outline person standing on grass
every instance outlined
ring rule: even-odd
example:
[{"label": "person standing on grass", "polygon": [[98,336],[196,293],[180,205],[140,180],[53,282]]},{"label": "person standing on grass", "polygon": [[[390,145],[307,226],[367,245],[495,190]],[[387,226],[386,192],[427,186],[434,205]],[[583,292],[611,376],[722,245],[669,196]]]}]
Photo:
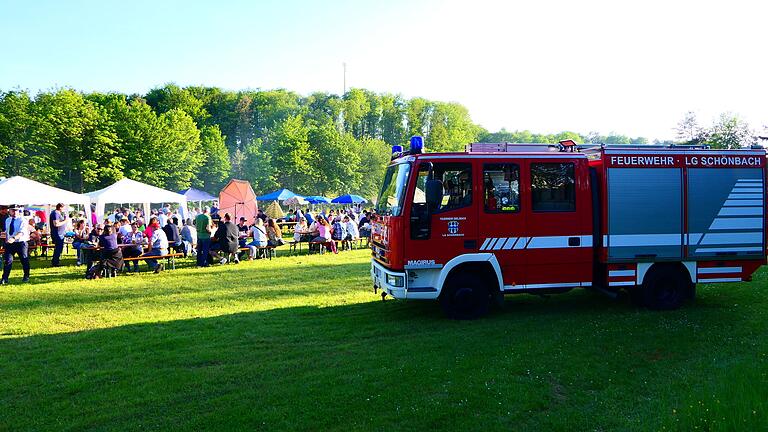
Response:
[{"label": "person standing on grass", "polygon": [[[153,216],[151,217],[149,225],[154,228],[149,241],[150,251],[142,256],[162,256],[168,254],[168,240],[164,231],[160,228],[158,218]],[[155,258],[145,259],[150,269],[157,273],[161,272],[164,268],[163,264],[158,262]]]},{"label": "person standing on grass", "polygon": [[31,226],[17,213],[17,209],[13,206],[8,209],[8,217],[5,222],[4,226],[5,230],[5,242],[3,256],[3,270],[0,285],[8,284],[8,280],[13,263],[13,255],[17,255],[22,263],[23,273],[23,277],[22,282],[29,282],[30,270],[28,251],[28,243],[30,239]]},{"label": "person standing on grass", "polygon": [[54,250],[51,265],[52,267],[56,267],[60,266],[60,258],[63,251],[64,243],[64,239],[66,234],[68,217],[63,211],[64,203],[60,203],[55,206],[55,210],[51,214],[50,220],[51,226],[51,238],[54,244]]},{"label": "person standing on grass", "polygon": [[210,207],[207,206],[203,208],[202,213],[195,218],[195,225],[197,236],[197,267],[206,267],[209,265],[207,261],[209,256],[211,243],[212,221],[210,214]]}]

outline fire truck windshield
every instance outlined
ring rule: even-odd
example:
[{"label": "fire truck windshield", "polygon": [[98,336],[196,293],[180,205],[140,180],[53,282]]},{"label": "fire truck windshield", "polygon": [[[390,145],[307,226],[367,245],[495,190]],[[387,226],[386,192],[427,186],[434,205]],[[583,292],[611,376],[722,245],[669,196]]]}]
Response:
[{"label": "fire truck windshield", "polygon": [[389,166],[386,171],[381,191],[377,201],[376,212],[380,215],[385,215],[398,216],[402,213],[403,201],[408,180],[411,168],[411,164],[406,162]]}]

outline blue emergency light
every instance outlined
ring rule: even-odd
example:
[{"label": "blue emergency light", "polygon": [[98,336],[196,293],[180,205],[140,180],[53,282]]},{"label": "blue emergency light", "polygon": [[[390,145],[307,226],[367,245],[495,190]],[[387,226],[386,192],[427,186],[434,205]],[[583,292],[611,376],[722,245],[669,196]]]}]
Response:
[{"label": "blue emergency light", "polygon": [[393,155],[402,153],[403,149],[403,147],[399,145],[393,145],[392,148],[392,153]]},{"label": "blue emergency light", "polygon": [[422,153],[423,149],[423,137],[421,136],[412,136],[410,139],[410,154],[418,154]]}]

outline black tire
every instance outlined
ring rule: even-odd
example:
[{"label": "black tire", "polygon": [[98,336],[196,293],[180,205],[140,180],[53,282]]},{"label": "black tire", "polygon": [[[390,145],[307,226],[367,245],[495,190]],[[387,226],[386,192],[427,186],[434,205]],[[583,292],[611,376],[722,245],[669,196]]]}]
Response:
[{"label": "black tire", "polygon": [[440,297],[440,302],[444,312],[448,318],[460,320],[468,320],[480,318],[488,313],[491,297],[489,290],[483,278],[472,277],[466,274],[458,274],[450,277]]},{"label": "black tire", "polygon": [[665,266],[657,266],[652,267],[646,276],[642,285],[638,289],[641,290],[637,293],[644,306],[653,310],[672,310],[679,309],[692,295],[693,285],[685,269],[675,265]]}]

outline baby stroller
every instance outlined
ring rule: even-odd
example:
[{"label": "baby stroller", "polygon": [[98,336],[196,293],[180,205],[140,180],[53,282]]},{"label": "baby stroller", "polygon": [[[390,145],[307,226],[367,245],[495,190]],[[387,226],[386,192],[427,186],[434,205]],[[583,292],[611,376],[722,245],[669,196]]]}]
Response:
[{"label": "baby stroller", "polygon": [[86,279],[95,279],[116,277],[118,272],[122,270],[124,263],[122,253],[120,249],[113,250],[103,250],[98,261],[93,263],[86,271],[85,275]]}]

